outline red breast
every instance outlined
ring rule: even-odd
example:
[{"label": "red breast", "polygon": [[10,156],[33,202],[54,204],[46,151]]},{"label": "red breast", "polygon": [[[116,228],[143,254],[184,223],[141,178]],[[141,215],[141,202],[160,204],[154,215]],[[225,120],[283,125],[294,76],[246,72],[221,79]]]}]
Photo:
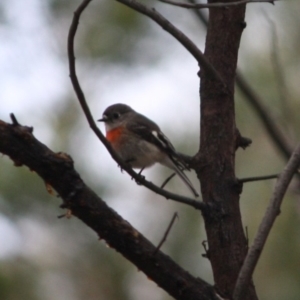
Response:
[{"label": "red breast", "polygon": [[122,128],[120,127],[113,129],[107,132],[106,135],[106,139],[111,143],[116,143],[119,138],[121,134],[122,130]]}]

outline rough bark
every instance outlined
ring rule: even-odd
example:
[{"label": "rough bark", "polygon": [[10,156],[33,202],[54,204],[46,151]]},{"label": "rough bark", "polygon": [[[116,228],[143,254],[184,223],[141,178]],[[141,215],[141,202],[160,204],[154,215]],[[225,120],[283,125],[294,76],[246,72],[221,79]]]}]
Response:
[{"label": "rough bark", "polygon": [[[217,291],[224,297],[231,298],[237,277],[248,248],[242,225],[239,203],[239,198],[242,188],[238,183],[235,176],[235,151],[238,136],[235,123],[234,100],[234,84],[240,39],[244,26],[245,4],[240,6],[216,9],[210,9],[208,28],[206,40],[205,54],[210,62],[220,74],[227,86],[225,89],[220,82],[201,69],[200,73],[201,83],[200,93],[201,97],[201,119],[200,150],[195,159],[195,168],[201,183],[203,200],[211,205],[214,209],[204,214],[209,250],[209,257],[212,267]],[[252,282],[245,295],[245,299],[258,299]]]},{"label": "rough bark", "polygon": [[72,159],[67,154],[61,153],[54,153],[44,145],[34,138],[32,134],[32,128],[15,125],[10,125],[0,120],[0,152],[7,155],[14,161],[16,166],[26,165],[31,170],[36,172],[46,183],[51,185],[56,190],[63,202],[63,207],[71,210],[73,215],[79,218],[87,225],[96,232],[100,239],[104,239],[109,246],[119,252],[136,266],[140,270],[144,272],[148,277],[176,299],[183,300],[215,300],[219,299],[216,295],[213,287],[199,278],[194,277],[180,267],[169,257],[161,252],[133,227],[113,210],[85,184],[74,168]]}]

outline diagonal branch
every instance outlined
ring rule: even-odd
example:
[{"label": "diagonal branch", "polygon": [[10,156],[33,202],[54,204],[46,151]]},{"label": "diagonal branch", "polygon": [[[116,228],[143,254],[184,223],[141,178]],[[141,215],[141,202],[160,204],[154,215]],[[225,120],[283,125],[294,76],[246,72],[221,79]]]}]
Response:
[{"label": "diagonal branch", "polygon": [[124,162],[111,146],[97,126],[93,118],[84,96],[84,94],[81,88],[76,74],[76,70],[74,48],[74,40],[76,32],[78,27],[80,16],[91,0],[84,0],[80,5],[74,13],[74,16],[70,28],[68,38],[68,54],[69,64],[70,78],[72,83],[79,102],[84,113],[91,128],[106,148],[112,157],[118,164],[119,166],[135,179],[136,182],[143,185],[154,192],[166,198],[167,199],[171,199],[177,202],[189,205],[199,210],[203,210],[208,206],[202,202],[197,201],[193,199],[175,194],[167,191],[161,188],[146,180],[144,176],[142,176],[134,171],[129,165]]},{"label": "diagonal branch", "polygon": [[197,46],[181,31],[177,28],[163,16],[153,8],[149,8],[146,6],[134,0],[115,0],[149,17],[175,38],[182,46],[186,48],[190,53],[197,61],[200,67],[204,69],[212,76],[218,80],[223,86],[224,92],[229,92],[223,79],[217,71]]},{"label": "diagonal branch", "polygon": [[290,141],[278,126],[276,121],[269,112],[263,103],[263,101],[260,97],[251,86],[244,77],[241,72],[237,71],[236,82],[238,87],[244,95],[245,97],[252,106],[267,130],[267,131],[274,142],[286,159],[290,157],[293,148]]},{"label": "diagonal branch", "polygon": [[243,293],[249,283],[259,258],[265,244],[267,238],[272,228],[274,222],[276,218],[280,212],[280,207],[289,184],[294,174],[297,170],[300,164],[300,143],[299,143],[283,171],[279,177],[274,189],[274,191],[263,219],[260,225],[252,246],[249,250],[239,274],[233,295],[233,300],[238,300],[243,299]]},{"label": "diagonal branch", "polygon": [[207,4],[199,3],[191,3],[193,4],[179,2],[170,0],[158,0],[161,2],[184,8],[191,9],[195,9],[214,8],[222,8],[231,6],[235,6],[244,4],[253,3],[269,3],[274,4],[274,2],[279,0],[245,0],[229,2],[208,3]]},{"label": "diagonal branch", "polygon": [[154,253],[154,255],[156,254],[158,250],[160,250],[161,247],[164,243],[166,241],[171,229],[172,229],[172,225],[173,226],[176,219],[176,218],[180,218],[179,217],[177,212],[176,211],[173,215],[173,216],[163,236],[156,249]]},{"label": "diagonal branch", "polygon": [[271,58],[271,62],[273,66],[274,73],[277,84],[275,83],[278,92],[278,96],[281,103],[281,113],[285,121],[287,121],[285,125],[285,129],[289,131],[291,136],[295,137],[296,136],[295,132],[291,126],[289,126],[294,120],[294,113],[291,108],[288,100],[290,99],[289,91],[284,70],[286,69],[282,62],[279,51],[279,38],[277,30],[276,25],[272,19],[271,19],[267,13],[264,13],[266,19],[270,26],[271,36],[271,43],[270,48],[271,52],[270,54]]},{"label": "diagonal branch", "polygon": [[139,232],[113,210],[85,184],[74,168],[74,163],[68,155],[64,153],[55,153],[37,140],[32,134],[32,128],[18,125],[18,123],[8,124],[0,120],[0,152],[8,156],[14,161],[17,166],[24,165],[39,175],[45,182],[53,187],[60,196],[63,202],[62,207],[71,210],[72,214],[77,217],[93,230],[96,232],[100,239],[104,239],[109,246],[120,253],[137,267],[137,269],[142,271],[158,285],[176,299],[183,300],[203,299],[204,300],[218,300],[214,288],[203,280],[199,278],[194,277],[175,263],[171,258],[160,251],[156,251],[156,247]]}]

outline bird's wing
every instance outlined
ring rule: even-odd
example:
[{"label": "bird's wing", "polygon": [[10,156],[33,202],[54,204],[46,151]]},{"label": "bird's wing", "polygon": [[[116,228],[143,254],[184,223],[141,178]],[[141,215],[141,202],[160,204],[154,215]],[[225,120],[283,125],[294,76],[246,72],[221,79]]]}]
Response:
[{"label": "bird's wing", "polygon": [[137,115],[134,121],[127,125],[129,132],[133,132],[141,138],[155,145],[163,151],[167,153],[172,161],[173,161],[180,170],[188,169],[187,165],[184,162],[178,154],[170,141],[163,133],[158,126],[158,125],[153,122],[149,119],[141,115],[141,116]]}]

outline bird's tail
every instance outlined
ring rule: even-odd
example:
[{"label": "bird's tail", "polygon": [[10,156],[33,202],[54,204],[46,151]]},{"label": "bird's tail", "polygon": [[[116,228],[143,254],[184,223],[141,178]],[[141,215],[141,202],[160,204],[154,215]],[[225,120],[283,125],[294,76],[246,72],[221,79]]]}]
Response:
[{"label": "bird's tail", "polygon": [[195,197],[198,197],[199,195],[188,178],[183,171],[184,170],[180,170],[174,163],[175,167],[173,167],[173,168],[176,173],[182,180],[186,185]]},{"label": "bird's tail", "polygon": [[199,195],[188,178],[185,174],[184,171],[185,169],[189,170],[186,164],[180,159],[179,155],[175,152],[174,151],[173,155],[170,155],[163,160],[165,161],[161,161],[162,164],[174,170],[176,173],[182,180],[195,197],[198,197]]}]

